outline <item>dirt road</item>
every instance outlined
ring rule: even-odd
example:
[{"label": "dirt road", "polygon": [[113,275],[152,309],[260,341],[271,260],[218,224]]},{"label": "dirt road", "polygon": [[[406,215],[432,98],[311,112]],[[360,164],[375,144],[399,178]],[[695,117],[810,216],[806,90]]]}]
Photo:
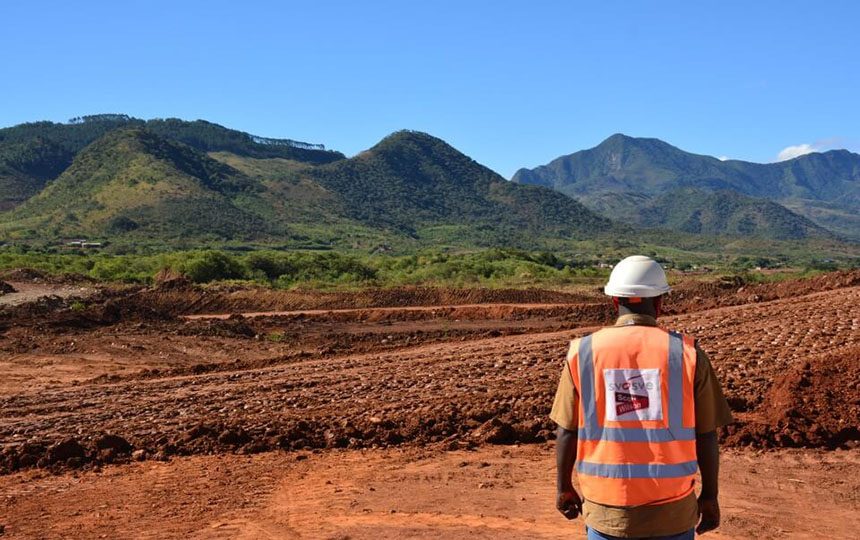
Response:
[{"label": "dirt road", "polygon": [[85,298],[94,293],[95,289],[89,286],[75,285],[61,285],[41,283],[25,282],[12,282],[8,284],[14,288],[15,292],[0,295],[0,306],[13,306],[35,301],[46,297],[69,298],[73,297],[80,298]]}]

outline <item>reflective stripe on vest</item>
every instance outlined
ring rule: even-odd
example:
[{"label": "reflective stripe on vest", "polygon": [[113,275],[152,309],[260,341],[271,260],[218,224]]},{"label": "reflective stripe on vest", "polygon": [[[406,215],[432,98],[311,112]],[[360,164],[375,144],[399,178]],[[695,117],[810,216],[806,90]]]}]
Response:
[{"label": "reflective stripe on vest", "polygon": [[578,472],[589,475],[610,478],[675,478],[693,475],[697,472],[697,462],[693,461],[676,464],[609,464],[580,461],[576,463]]},{"label": "reflective stripe on vest", "polygon": [[[695,441],[693,387],[696,355],[694,343],[680,334],[655,327],[637,326],[633,327],[614,327],[600,331],[595,341],[592,334],[581,338],[571,351],[570,367],[579,396],[580,411],[576,468],[584,496],[597,503],[616,506],[632,506],[669,502],[689,495],[693,490],[697,468]],[[647,397],[642,412],[629,419],[612,419],[628,412],[610,412],[610,406],[624,402],[612,401],[611,378],[613,370],[638,371],[643,380],[660,380],[659,397],[640,386],[638,394],[631,388],[628,394],[639,395],[649,392],[651,407],[660,406],[657,410],[649,409]]]},{"label": "reflective stripe on vest", "polygon": [[594,375],[591,334],[580,339],[579,350],[580,395],[582,403],[585,425],[578,430],[578,437],[584,440],[610,440],[622,442],[666,442],[676,440],[695,440],[695,428],[683,428],[683,337],[675,332],[669,332],[669,427],[652,429],[642,428],[614,428],[600,427],[597,415],[593,383]]}]

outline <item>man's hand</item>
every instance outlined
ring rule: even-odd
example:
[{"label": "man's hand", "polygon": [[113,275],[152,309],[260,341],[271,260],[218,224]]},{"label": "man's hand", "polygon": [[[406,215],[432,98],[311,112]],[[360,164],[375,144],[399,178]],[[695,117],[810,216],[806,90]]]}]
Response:
[{"label": "man's hand", "polygon": [[696,530],[699,535],[715,529],[720,525],[720,510],[718,502],[719,454],[718,438],[716,430],[706,433],[696,434],[696,446],[697,458],[702,480],[702,490],[698,499],[698,508],[701,519]]},{"label": "man's hand", "polygon": [[698,500],[698,508],[701,519],[696,529],[696,534],[701,534],[716,529],[720,523],[720,508],[717,498],[708,498],[700,497]]},{"label": "man's hand", "polygon": [[569,520],[575,519],[580,514],[582,507],[582,502],[579,496],[575,490],[568,491],[561,491],[557,493],[556,508]]},{"label": "man's hand", "polygon": [[571,479],[576,457],[576,448],[577,440],[575,431],[571,431],[559,426],[556,444],[557,472],[557,491],[556,508],[569,520],[575,519],[581,511],[582,501],[573,486]]}]

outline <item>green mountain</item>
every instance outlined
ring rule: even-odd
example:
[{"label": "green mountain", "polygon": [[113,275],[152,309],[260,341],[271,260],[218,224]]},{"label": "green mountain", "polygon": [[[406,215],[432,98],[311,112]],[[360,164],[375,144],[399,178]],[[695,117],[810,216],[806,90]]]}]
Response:
[{"label": "green mountain", "polygon": [[0,212],[13,208],[41,190],[49,180],[59,175],[70,164],[72,157],[69,153],[51,140],[39,136],[28,140],[0,145]]},{"label": "green mountain", "polygon": [[[531,169],[521,169],[513,177],[513,182],[550,187],[580,200],[593,209],[599,209],[599,200],[606,200],[607,193],[654,198],[680,188],[691,188],[707,191],[731,190],[750,197],[768,199],[787,206],[820,225],[855,238],[860,238],[856,217],[860,212],[860,155],[843,150],[809,154],[784,162],[768,164],[758,164],[735,160],[722,161],[713,157],[688,153],[657,139],[636,138],[615,134],[596,147],[558,158],[546,165]],[[638,219],[621,214],[617,218],[634,223]],[[835,211],[831,208],[835,203],[840,207]]]},{"label": "green mountain", "polygon": [[69,168],[18,207],[0,217],[0,237],[24,240],[78,237],[167,244],[211,242],[254,243],[328,247],[333,246],[364,247],[389,244],[420,246],[424,245],[537,247],[578,238],[583,239],[613,228],[610,221],[596,216],[571,198],[543,188],[513,184],[434,137],[416,132],[398,132],[354,158],[316,164],[277,157],[254,157],[223,151],[206,153],[156,133],[147,126],[111,130],[76,155]]},{"label": "green mountain", "polygon": [[47,182],[57,177],[70,165],[75,156],[87,146],[111,131],[132,127],[141,128],[175,142],[180,142],[205,152],[226,151],[242,156],[260,158],[279,158],[315,164],[329,163],[345,158],[340,152],[325,151],[324,147],[287,139],[271,139],[259,137],[201,120],[191,122],[175,119],[155,119],[146,121],[119,114],[103,114],[76,118],[67,123],[36,122],[0,129],[0,212],[13,208],[41,190]]},{"label": "green mountain", "polygon": [[36,123],[0,130],[0,193],[9,209],[0,212],[0,245],[53,246],[72,237],[107,242],[111,252],[200,247],[257,247],[412,252],[428,247],[453,251],[497,247],[558,251],[582,256],[615,257],[634,251],[654,252],[693,261],[751,253],[779,259],[789,253],[811,257],[852,257],[855,249],[775,204],[731,193],[691,191],[656,193],[596,190],[585,199],[609,217],[637,215],[628,221],[645,229],[613,222],[566,195],[545,187],[509,182],[437,138],[420,132],[398,131],[353,158],[293,141],[270,141],[201,121],[155,120],[146,122],[119,115],[105,115],[64,124]]},{"label": "green mountain", "polygon": [[239,207],[237,201],[244,197],[255,197],[260,188],[243,174],[185,145],[173,142],[139,128],[126,128],[110,131],[77,155],[66,170],[37,194],[4,216],[3,228],[12,236],[47,238],[85,236],[100,238],[127,235],[176,239],[191,236],[229,238],[256,229],[267,230],[262,220]]},{"label": "green mountain", "polygon": [[825,239],[833,237],[832,233],[803,217],[772,201],[747,197],[730,190],[709,192],[688,188],[680,188],[656,197],[623,193],[609,193],[599,194],[591,198],[591,203],[601,214],[629,216],[629,221],[637,226],[666,228],[693,234],[739,236],[757,236],[782,240],[811,239]]},{"label": "green mountain", "polygon": [[215,152],[222,151],[253,158],[279,158],[314,164],[330,163],[344,158],[343,153],[325,150],[323,145],[306,143],[288,139],[277,139],[260,137],[201,120],[191,122],[173,118],[169,119],[155,119],[146,121],[143,127],[152,132],[168,139],[184,143],[203,152]]},{"label": "green mountain", "polygon": [[386,228],[414,237],[420,237],[444,230],[449,234],[497,244],[524,245],[538,237],[571,238],[589,236],[610,227],[610,221],[595,215],[577,202],[546,189],[513,184],[453,148],[440,139],[419,132],[401,131],[386,138],[369,150],[353,158],[308,170],[307,175],[325,188],[341,195],[348,216],[365,224]]}]

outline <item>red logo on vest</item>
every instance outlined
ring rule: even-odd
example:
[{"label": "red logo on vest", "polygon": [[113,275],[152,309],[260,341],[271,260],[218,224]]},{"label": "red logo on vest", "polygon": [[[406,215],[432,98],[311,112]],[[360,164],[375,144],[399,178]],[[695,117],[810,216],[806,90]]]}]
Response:
[{"label": "red logo on vest", "polygon": [[[628,393],[622,393],[615,391],[615,395],[616,415],[620,416],[630,412],[642,409],[647,409],[649,406],[649,397],[646,395],[639,395]],[[635,386],[629,383],[636,378],[642,378],[641,374],[629,379],[622,386],[625,390]]]}]

